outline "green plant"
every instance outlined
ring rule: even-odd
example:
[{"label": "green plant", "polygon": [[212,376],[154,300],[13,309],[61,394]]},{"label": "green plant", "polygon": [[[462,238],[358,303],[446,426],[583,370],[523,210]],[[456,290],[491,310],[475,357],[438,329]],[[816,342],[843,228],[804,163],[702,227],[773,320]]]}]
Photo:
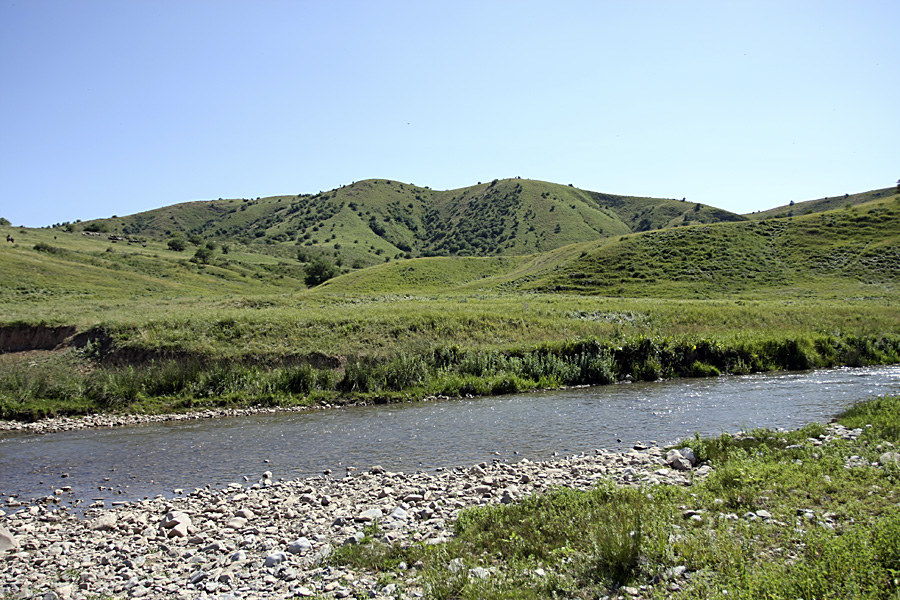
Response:
[{"label": "green plant", "polygon": [[595,507],[592,513],[587,517],[595,522],[588,530],[596,562],[594,566],[599,576],[611,578],[614,582],[621,583],[627,581],[639,566],[643,537],[643,503],[646,499],[639,490],[623,489],[610,494],[607,502]]},{"label": "green plant", "polygon": [[316,286],[321,284],[337,275],[337,268],[332,264],[321,258],[316,258],[305,267],[305,275],[304,280],[307,286]]}]

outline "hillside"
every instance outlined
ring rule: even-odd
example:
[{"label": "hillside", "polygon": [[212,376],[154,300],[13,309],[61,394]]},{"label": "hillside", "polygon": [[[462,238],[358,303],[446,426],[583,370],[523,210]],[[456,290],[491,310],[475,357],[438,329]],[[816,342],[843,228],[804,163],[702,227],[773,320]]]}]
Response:
[{"label": "hillside", "polygon": [[615,238],[576,244],[502,263],[505,269],[494,259],[472,259],[464,265],[452,259],[427,258],[386,265],[337,278],[322,286],[322,291],[349,293],[355,290],[370,292],[427,289],[502,289],[510,291],[544,291],[631,297],[705,298],[738,295],[751,296],[783,294],[798,296],[843,297],[895,295],[900,281],[900,201],[895,195],[854,207],[792,218],[731,222],[654,230]]},{"label": "hillside", "polygon": [[859,193],[849,194],[799,202],[793,202],[788,205],[776,207],[768,210],[755,212],[744,216],[750,219],[759,220],[771,218],[798,216],[834,210],[851,206],[858,206],[876,200],[891,197],[897,192],[897,188],[886,188]]},{"label": "hillside", "polygon": [[[638,380],[842,365],[890,364],[899,361],[900,199],[895,195],[836,210],[786,218],[695,223],[677,208],[702,216],[714,211],[679,201],[620,203],[561,185],[553,190],[511,180],[463,192],[415,192],[404,206],[386,183],[366,182],[383,195],[380,209],[373,190],[355,190],[369,199],[367,210],[340,192],[329,201],[335,209],[316,233],[353,229],[371,231],[370,243],[395,248],[401,234],[428,233],[411,239],[408,254],[439,251],[471,236],[468,226],[490,224],[515,231],[492,256],[423,256],[385,261],[363,269],[342,265],[343,273],[310,290],[305,283],[307,267],[297,254],[296,242],[274,242],[276,223],[263,230],[263,243],[240,236],[219,241],[191,233],[182,250],[170,248],[170,239],[130,234],[0,227],[0,232],[16,239],[0,246],[0,418],[32,419],[47,415],[105,412],[172,412],[229,406],[286,406],[507,393],[567,385],[608,383],[628,377]],[[567,210],[595,233],[594,238],[531,254],[502,254],[538,241],[540,218],[558,218]],[[684,224],[631,233],[632,224],[671,222]],[[514,215],[527,213],[535,227],[522,233]],[[290,201],[286,207],[299,217],[311,213]],[[261,210],[261,201],[233,215]],[[604,235],[618,226],[629,230],[621,235]],[[194,206],[194,219],[207,216]],[[433,223],[446,223],[443,236]]]},{"label": "hillside", "polygon": [[699,226],[653,231],[611,242],[596,243],[551,273],[526,284],[525,288],[611,295],[639,295],[687,297],[712,297],[772,291],[797,295],[838,296],[842,294],[876,296],[893,295],[900,280],[900,201],[894,196],[858,206],[793,218]]},{"label": "hillside", "polygon": [[[2,228],[18,241],[0,251],[0,269],[9,284],[0,288],[0,302],[7,304],[6,317],[31,314],[30,303],[65,300],[55,315],[79,304],[109,303],[119,299],[273,294],[305,289],[303,259],[310,260],[324,240],[336,247],[343,275],[325,283],[321,293],[378,293],[463,290],[550,291],[616,296],[697,297],[775,292],[832,296],[882,295],[894,290],[898,274],[900,237],[897,199],[880,192],[855,195],[861,198],[881,196],[864,204],[791,218],[738,220],[707,207],[687,208],[690,217],[732,219],[705,225],[673,215],[685,202],[607,196],[516,179],[451,192],[438,192],[382,182],[364,182],[330,193],[322,213],[313,211],[313,198],[281,202],[292,218],[307,219],[309,242],[258,242],[240,234],[223,243],[196,239],[180,252],[170,249],[164,239],[107,233],[90,235],[57,229]],[[140,219],[146,233],[154,233],[160,221],[195,223],[233,203],[236,208],[229,219],[249,214],[245,223],[220,219],[215,230],[192,224],[213,238],[231,227],[243,232],[264,213],[262,206],[280,199],[194,203],[121,219],[120,228],[132,231]],[[370,268],[340,260],[345,245],[379,259]],[[628,228],[650,220],[653,227],[674,221],[683,224],[632,234]],[[262,230],[266,236],[286,235],[290,218]],[[549,224],[568,214],[565,229],[554,235]],[[556,247],[549,251],[526,253],[541,240]],[[411,195],[405,205],[395,199],[400,186]],[[467,237],[489,244],[459,249]],[[339,232],[365,242],[335,242]],[[516,221],[518,214],[528,215],[533,231]],[[488,254],[499,249],[492,257],[465,256],[468,252]],[[446,223],[446,234],[434,223]],[[205,258],[196,254],[209,246]],[[362,211],[361,196],[370,208]],[[591,241],[569,242],[585,236]],[[401,255],[398,246],[411,249]]]},{"label": "hillside", "polygon": [[178,237],[237,243],[254,248],[255,252],[286,258],[299,256],[305,260],[322,257],[345,267],[362,268],[395,259],[436,256],[514,256],[549,251],[569,244],[616,237],[629,233],[690,224],[744,220],[742,216],[711,207],[677,200],[612,195],[581,190],[570,186],[520,179],[505,179],[445,192],[387,180],[366,180],[318,194],[184,203],[133,215],[61,226],[73,232],[84,230],[161,240]]}]

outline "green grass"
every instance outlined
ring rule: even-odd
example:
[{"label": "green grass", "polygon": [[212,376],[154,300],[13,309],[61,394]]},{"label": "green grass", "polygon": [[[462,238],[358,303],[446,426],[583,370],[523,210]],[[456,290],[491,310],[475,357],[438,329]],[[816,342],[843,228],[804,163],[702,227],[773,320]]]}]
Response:
[{"label": "green grass", "polygon": [[[56,341],[72,351],[62,360],[77,363],[69,372],[49,365],[25,369],[14,355],[4,361],[0,394],[4,414],[23,416],[108,410],[168,411],[215,402],[198,382],[220,370],[232,369],[237,380],[221,392],[226,402],[289,404],[316,401],[389,401],[433,394],[486,394],[607,381],[628,375],[636,379],[701,376],[777,369],[898,362],[896,343],[900,322],[897,283],[900,272],[900,202],[895,194],[849,208],[794,218],[728,222],[677,227],[563,246],[549,252],[519,256],[428,257],[386,262],[362,270],[343,266],[344,274],[314,289],[306,289],[304,264],[296,258],[296,244],[231,241],[227,253],[218,245],[208,265],[191,261],[193,243],[183,253],[170,250],[165,241],[128,234],[130,242],[47,229],[0,228],[13,233],[17,244],[0,247],[0,266],[8,284],[0,288],[0,344],[11,348],[46,347],[56,325],[74,328],[79,335]],[[214,202],[214,211],[241,221],[242,231],[268,213],[263,204],[274,203],[293,216],[316,220],[320,232],[365,228],[385,247],[405,218],[451,220],[465,230],[481,210],[527,214],[532,221],[573,211],[587,224],[582,207],[592,203],[607,216],[637,202],[524,180],[507,180],[443,193],[392,182],[368,181],[311,197]],[[315,392],[282,384],[280,369],[306,364],[330,373]],[[641,212],[674,207],[703,214],[677,199],[661,203],[643,202]],[[212,214],[206,205],[190,205],[194,223]],[[457,200],[438,208],[438,195],[449,194]],[[377,236],[368,221],[373,214],[384,231]],[[470,370],[476,356],[491,368]],[[158,215],[163,221],[186,214],[177,211]],[[368,207],[356,203],[354,193],[370,200]],[[347,365],[353,365],[356,380],[347,379]],[[110,404],[111,393],[126,401]],[[412,201],[397,203],[397,193]],[[93,379],[112,382],[104,388]]]},{"label": "green grass", "polygon": [[371,266],[396,259],[431,256],[511,256],[547,251],[573,243],[602,239],[667,226],[676,221],[715,222],[744,218],[718,209],[671,200],[622,196],[585,191],[569,186],[531,180],[505,179],[444,192],[388,180],[366,180],[315,194],[184,203],[133,215],[65,225],[68,229],[99,228],[115,234],[141,236],[160,241],[172,236],[191,236],[231,242],[283,257],[296,256],[298,249],[314,257],[327,257],[346,266]]},{"label": "green grass", "polygon": [[[642,598],[764,598],[792,600],[799,598],[849,598],[886,599],[900,597],[900,516],[898,486],[900,471],[896,465],[873,466],[884,449],[899,443],[900,398],[887,397],[858,405],[838,419],[848,427],[862,427],[860,439],[816,443],[826,430],[818,423],[794,432],[758,430],[741,437],[726,436],[689,442],[701,459],[710,460],[715,469],[708,479],[686,488],[670,486],[618,488],[602,483],[592,491],[583,492],[561,489],[514,504],[466,509],[455,524],[455,537],[440,546],[389,546],[372,537],[364,545],[339,549],[334,561],[379,572],[382,581],[403,584],[410,572],[397,570],[398,563],[418,564],[417,581],[432,598],[535,598],[558,597],[593,598],[622,592],[620,586],[645,586]],[[493,571],[486,580],[471,576],[468,569],[478,566]],[[749,520],[743,515],[765,508],[773,518]],[[854,466],[847,466],[851,456],[862,457]],[[685,517],[699,513],[699,521]],[[672,576],[677,567],[684,575]]]}]

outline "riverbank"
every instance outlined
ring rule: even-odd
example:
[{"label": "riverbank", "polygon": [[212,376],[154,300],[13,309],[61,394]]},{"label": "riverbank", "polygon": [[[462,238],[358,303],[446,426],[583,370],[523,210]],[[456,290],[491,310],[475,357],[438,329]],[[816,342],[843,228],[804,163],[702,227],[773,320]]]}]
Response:
[{"label": "riverbank", "polygon": [[[297,314],[279,313],[273,322],[193,319],[176,324],[140,322],[102,330],[78,347],[79,333],[57,350],[0,353],[0,418],[24,422],[87,415],[159,415],[222,410],[397,402],[436,396],[487,396],[542,389],[605,384],[626,380],[643,381],[843,366],[900,364],[900,338],[892,333],[898,317],[894,306],[778,305],[736,302],[679,302],[677,308],[660,302],[532,298],[517,305],[503,297],[482,302],[423,301],[419,313],[378,313],[375,322],[355,321],[365,309],[338,303],[328,307],[318,320],[297,322]],[[770,321],[779,314],[790,327]],[[451,333],[443,329],[455,322]]]},{"label": "riverbank", "polygon": [[[384,586],[369,574],[335,566],[329,557],[336,548],[365,541],[370,536],[401,545],[445,543],[453,534],[453,521],[467,508],[498,503],[507,504],[560,487],[588,490],[603,480],[623,485],[687,485],[710,474],[711,466],[679,462],[680,471],[668,464],[664,450],[654,446],[618,453],[603,451],[548,462],[488,463],[433,473],[391,473],[376,465],[360,473],[351,468],[342,478],[322,477],[284,481],[268,471],[255,483],[235,482],[220,490],[202,488],[172,499],[161,498],[88,510],[83,519],[56,505],[65,490],[25,507],[9,498],[4,509],[9,512],[0,522],[17,540],[4,558],[3,592],[27,598],[53,589],[63,599],[107,595],[189,598],[201,597],[282,598],[327,593],[335,597],[393,597],[398,585]],[[412,580],[409,592],[413,597],[420,587]]]},{"label": "riverbank", "polygon": [[[322,410],[340,407],[352,407],[358,404],[325,405],[301,406],[263,407],[207,409],[206,410],[152,415],[138,414],[96,414],[77,417],[50,417],[31,422],[13,421],[0,421],[0,432],[18,432],[36,434],[51,433],[87,429],[131,426],[154,423],[185,421],[231,417],[237,417],[284,412],[303,412],[313,410]],[[437,398],[427,398],[423,401],[431,400]]]},{"label": "riverbank", "polygon": [[[813,425],[797,431],[760,431],[691,442],[694,451],[675,454],[651,445],[619,453],[601,451],[548,462],[487,463],[433,473],[392,473],[376,466],[331,477],[281,481],[277,473],[262,473],[258,482],[235,482],[223,489],[200,488],[180,496],[91,509],[83,520],[55,506],[65,489],[28,507],[7,502],[0,523],[0,545],[3,549],[0,593],[10,597],[91,598],[96,596],[242,599],[304,597],[441,598],[582,596],[665,597],[759,597],[760,592],[775,590],[769,597],[827,596],[885,598],[898,592],[897,584],[879,578],[900,562],[900,516],[896,452],[900,399],[870,401],[827,426]],[[798,572],[808,585],[845,586],[808,595],[795,587]],[[609,523],[626,523],[625,533],[597,530]],[[820,580],[817,574],[827,569],[836,574]],[[863,593],[848,593],[853,584]]]}]

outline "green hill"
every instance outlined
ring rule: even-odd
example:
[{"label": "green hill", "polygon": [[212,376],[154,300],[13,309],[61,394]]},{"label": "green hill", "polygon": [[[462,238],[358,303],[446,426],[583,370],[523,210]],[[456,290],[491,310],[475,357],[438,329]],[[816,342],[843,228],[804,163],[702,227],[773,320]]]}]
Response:
[{"label": "green hill", "polygon": [[286,258],[299,255],[303,260],[322,257],[347,267],[362,268],[395,259],[436,256],[512,256],[547,251],[574,243],[610,238],[634,232],[688,224],[743,220],[742,216],[706,206],[675,200],[612,195],[581,190],[573,187],[531,180],[505,179],[445,192],[387,180],[367,180],[313,195],[284,196],[183,203],[133,215],[66,225],[70,231],[86,230],[162,240],[177,237],[240,243],[260,253]]},{"label": "green hill", "polygon": [[[614,197],[538,182],[510,179],[443,193],[382,180],[359,183],[316,196],[188,204],[119,219],[42,229],[0,227],[16,241],[0,245],[0,415],[18,418],[115,410],[166,412],[202,407],[401,399],[431,395],[485,394],[613,381],[629,375],[638,380],[837,365],[883,364],[898,361],[898,283],[900,279],[900,198],[896,193],[840,209],[791,217],[752,220],[683,201]],[[310,290],[305,283],[308,261],[323,254],[341,265],[341,274]],[[55,350],[42,355],[22,350]]]},{"label": "green hill", "polygon": [[535,280],[525,283],[524,288],[622,296],[639,295],[661,297],[708,297],[775,292],[828,297],[861,294],[878,297],[895,293],[900,279],[900,201],[895,196],[859,206],[792,218],[707,225],[654,231],[590,245],[576,258]]},{"label": "green hill", "polygon": [[885,188],[854,194],[847,194],[795,203],[745,215],[749,219],[761,220],[771,218],[799,216],[844,208],[851,206],[858,206],[872,201],[891,197],[897,192],[897,188]]},{"label": "green hill", "polygon": [[[717,209],[683,201],[606,195],[561,185],[512,178],[444,192],[382,180],[363,181],[318,195],[188,203],[130,216],[47,229],[0,228],[12,232],[18,243],[0,252],[0,266],[9,285],[0,288],[0,302],[30,302],[55,299],[110,302],[114,298],[253,295],[302,291],[306,262],[322,256],[338,264],[343,275],[325,283],[320,292],[344,294],[466,290],[551,291],[610,296],[709,297],[725,294],[787,293],[878,296],[893,289],[898,273],[898,205],[894,189],[855,194],[840,209],[787,218],[746,219]],[[179,253],[167,245],[172,237],[192,238]],[[8,308],[6,316],[31,314],[25,305]]]},{"label": "green hill", "polygon": [[503,260],[476,257],[461,263],[458,259],[423,259],[393,263],[336,278],[320,289],[336,293],[463,289],[500,289],[510,291],[542,291],[632,297],[708,298],[712,297],[782,294],[829,297],[883,296],[895,294],[900,276],[900,202],[895,195],[855,207],[792,218],[726,222],[685,227],[673,227],[566,246],[548,252]]}]

